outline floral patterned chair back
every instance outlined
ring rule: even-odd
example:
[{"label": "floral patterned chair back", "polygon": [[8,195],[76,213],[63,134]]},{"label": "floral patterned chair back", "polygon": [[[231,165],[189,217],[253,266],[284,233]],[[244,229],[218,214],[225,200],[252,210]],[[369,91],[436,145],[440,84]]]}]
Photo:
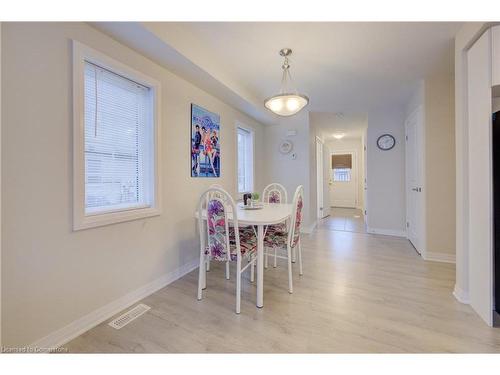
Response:
[{"label": "floral patterned chair back", "polygon": [[300,232],[303,215],[303,186],[299,185],[296,190],[294,194],[293,203],[293,208],[291,224],[291,230],[289,231],[288,240],[289,243],[292,248],[296,246],[299,240],[300,236]]},{"label": "floral patterned chair back", "polygon": [[[199,221],[200,238],[205,238],[205,230],[207,242],[204,246],[211,259],[221,261],[226,261],[231,258],[230,243],[230,228],[228,214],[232,214],[231,224],[236,228],[238,228],[237,212],[235,204],[231,196],[223,189],[219,187],[211,187],[201,195],[198,207]],[[241,256],[240,251],[240,244],[239,231],[232,231],[234,234],[234,240],[236,244],[237,253]],[[207,224],[205,228],[203,217],[203,213],[206,209]]]},{"label": "floral patterned chair back", "polygon": [[273,183],[266,186],[263,191],[262,198],[263,202],[268,203],[276,203],[287,204],[287,192],[284,186],[278,183]]}]

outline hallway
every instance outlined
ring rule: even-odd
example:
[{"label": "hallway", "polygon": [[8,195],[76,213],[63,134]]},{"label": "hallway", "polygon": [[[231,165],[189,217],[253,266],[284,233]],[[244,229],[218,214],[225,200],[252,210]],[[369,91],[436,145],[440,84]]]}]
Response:
[{"label": "hallway", "polygon": [[362,210],[358,209],[351,208],[347,208],[331,207],[330,210],[330,215],[320,221],[318,225],[318,229],[331,230],[344,231],[360,233],[367,233],[365,223],[364,223]]}]

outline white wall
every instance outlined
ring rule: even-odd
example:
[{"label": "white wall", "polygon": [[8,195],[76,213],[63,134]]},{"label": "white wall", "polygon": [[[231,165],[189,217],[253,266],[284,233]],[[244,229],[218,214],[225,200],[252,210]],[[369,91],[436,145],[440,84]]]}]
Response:
[{"label": "white wall", "polygon": [[[368,219],[367,226],[369,232],[393,235],[405,236],[405,160],[404,127],[404,109],[399,107],[391,107],[373,111],[368,114],[367,145],[367,211]],[[386,133],[392,134],[396,140],[395,148],[388,151],[383,151],[378,148],[376,143],[379,136]]]},{"label": "white wall", "polygon": [[422,111],[423,125],[420,142],[422,161],[421,182],[423,189],[423,205],[422,210],[425,226],[422,231],[423,254],[426,259],[441,260],[453,262],[455,258],[456,217],[455,212],[455,129],[454,106],[455,102],[454,93],[454,71],[452,66],[448,63],[452,56],[444,56],[445,61],[441,64],[439,68],[431,72],[421,81],[417,84],[414,93],[406,105],[405,114],[405,119],[419,106]]},{"label": "white wall", "polygon": [[469,274],[468,269],[469,265],[468,242],[468,207],[469,203],[468,198],[468,149],[467,144],[468,140],[467,123],[467,73],[466,52],[475,39],[477,39],[486,26],[486,23],[468,22],[460,29],[455,38],[455,131],[456,175],[456,281],[454,293],[455,297],[460,301],[465,303],[469,303]]},{"label": "white wall", "polygon": [[425,185],[426,257],[430,259],[447,259],[451,261],[455,261],[455,216],[455,132],[454,109],[454,82],[452,69],[446,69],[433,72],[425,79],[425,142]]},{"label": "white wall", "polygon": [[329,207],[331,207],[330,197],[329,190],[330,187],[329,178],[331,171],[330,167],[331,159],[331,151],[327,143],[324,143],[323,148],[323,199],[324,215],[329,215]]},{"label": "white wall", "polygon": [[[298,185],[304,185],[304,213],[303,226],[302,230],[309,231],[315,221],[316,209],[316,199],[311,200],[311,191],[316,192],[315,171],[317,167],[311,168],[314,173],[314,178],[310,180],[310,145],[309,118],[307,111],[301,111],[296,116],[280,118],[279,125],[265,127],[264,133],[265,143],[266,177],[265,184],[276,182],[283,184],[288,192],[289,200],[293,199],[293,195]],[[284,155],[279,152],[279,148],[280,142],[285,139],[290,140],[293,144],[293,150],[288,154]],[[297,136],[287,136],[287,130],[297,130]],[[295,160],[291,157],[294,152],[297,156]]]},{"label": "white wall", "polygon": [[[210,95],[84,23],[3,23],[2,106],[2,177],[3,213],[2,240],[2,274],[3,344],[11,346],[27,345],[111,302],[145,285],[196,263],[199,249],[193,214],[199,194],[215,181],[236,193],[235,122],[240,121],[256,130],[256,188],[260,190],[264,187],[264,131],[261,125]],[[160,81],[162,86],[162,140],[163,212],[161,216],[75,232],[72,231],[72,90],[71,41],[72,37]],[[193,102],[221,115],[222,175],[220,179],[194,179],[190,177],[190,106]],[[280,160],[280,166],[292,169],[304,162],[305,154],[300,143],[297,161]],[[305,181],[297,175],[297,180],[288,180],[288,188]],[[273,149],[277,154],[277,143],[271,143]],[[277,167],[275,173],[283,172]]]},{"label": "white wall", "polygon": [[[363,192],[364,188],[363,177],[363,172],[364,168],[363,161],[363,146],[361,137],[359,138],[354,138],[346,139],[346,138],[338,140],[331,140],[326,143],[331,153],[353,151],[355,151],[356,155],[356,168],[357,174],[356,178],[357,182],[357,196],[356,207],[360,209],[364,209]],[[330,180],[332,171],[329,167],[329,174],[324,176]],[[331,168],[331,158],[328,164]]]}]

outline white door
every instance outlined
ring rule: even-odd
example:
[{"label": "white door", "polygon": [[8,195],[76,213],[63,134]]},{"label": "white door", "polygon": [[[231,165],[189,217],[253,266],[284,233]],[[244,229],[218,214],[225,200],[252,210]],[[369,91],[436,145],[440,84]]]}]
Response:
[{"label": "white door", "polygon": [[332,207],[336,207],[357,208],[357,194],[358,190],[357,177],[357,168],[356,151],[339,152],[341,151],[332,153],[332,156],[336,155],[350,155],[351,159],[351,168],[345,168],[333,169],[332,157],[330,159],[331,166],[330,171],[330,201]]},{"label": "white door", "polygon": [[423,202],[422,195],[421,171],[422,163],[420,132],[422,124],[421,121],[421,109],[417,108],[408,118],[405,123],[406,133],[406,146],[405,150],[406,154],[406,192],[407,210],[406,215],[407,237],[420,255],[422,251],[422,220],[423,216],[422,207]]},{"label": "white door", "polygon": [[317,218],[320,219],[325,217],[324,203],[323,194],[323,185],[324,181],[323,170],[323,145],[322,141],[318,138],[316,138],[316,153],[317,175]]}]

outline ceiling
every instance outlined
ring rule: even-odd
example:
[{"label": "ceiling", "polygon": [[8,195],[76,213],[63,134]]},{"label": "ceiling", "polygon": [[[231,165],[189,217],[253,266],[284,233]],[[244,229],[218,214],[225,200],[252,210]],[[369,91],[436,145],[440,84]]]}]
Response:
[{"label": "ceiling", "polygon": [[368,117],[364,114],[327,113],[325,112],[312,112],[310,118],[310,125],[315,129],[315,133],[325,141],[330,141],[335,140],[333,134],[342,134],[345,136],[341,139],[356,139],[361,138],[368,125]]},{"label": "ceiling", "polygon": [[[310,97],[309,111],[321,112],[367,113],[372,109],[385,106],[403,104],[409,97],[416,83],[432,70],[443,69],[453,72],[454,57],[453,39],[461,24],[447,22],[409,23],[368,22],[358,23],[336,22],[321,23],[301,22],[297,23],[283,22],[238,23],[228,22],[191,22],[181,23],[159,22],[155,23],[99,23],[94,25],[167,67],[172,65],[166,57],[162,57],[159,41],[206,75],[206,81],[215,80],[220,86],[221,92],[215,91],[215,96],[235,95],[246,103],[246,109],[238,108],[265,123],[276,123],[276,117],[265,110],[263,104],[265,98],[278,92],[280,83],[282,58],[277,52],[284,47],[292,48],[291,72],[298,90]],[[140,28],[144,35],[138,40],[132,40],[130,27]],[[148,38],[155,39],[155,48],[148,48]],[[198,79],[198,84],[204,85],[203,78],[188,76],[188,80]],[[177,69],[185,69],[177,63]]]}]

